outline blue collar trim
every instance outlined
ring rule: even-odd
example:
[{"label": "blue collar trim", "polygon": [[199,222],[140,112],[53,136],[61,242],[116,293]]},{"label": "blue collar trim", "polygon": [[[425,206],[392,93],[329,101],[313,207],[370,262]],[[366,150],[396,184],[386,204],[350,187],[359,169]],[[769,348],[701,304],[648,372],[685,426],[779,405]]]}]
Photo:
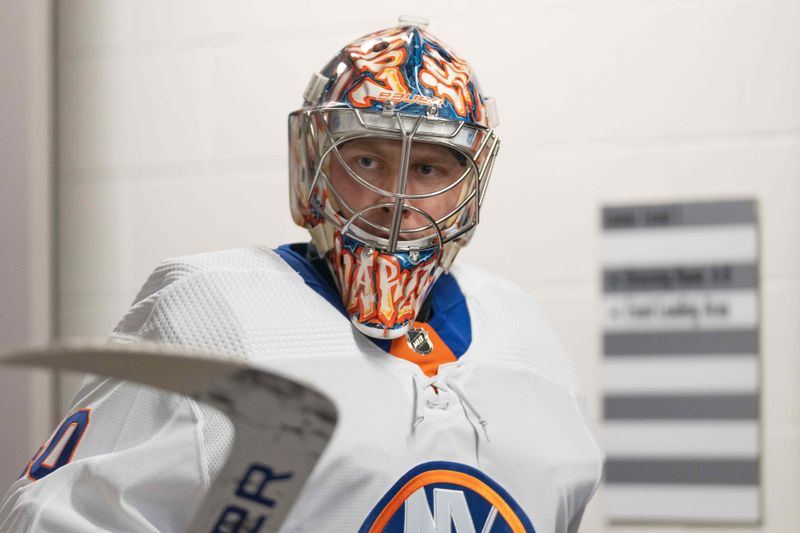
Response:
[{"label": "blue collar trim", "polygon": [[[433,328],[457,358],[464,354],[471,344],[471,324],[466,300],[455,278],[449,274],[443,274],[434,285],[428,298],[432,300],[432,317],[427,324]],[[304,255],[293,249],[290,244],[284,244],[274,250],[291,268],[301,276],[305,283],[338,310],[344,316],[348,315],[326,266],[324,271],[317,267]],[[370,338],[375,344],[388,353],[392,341]]]}]

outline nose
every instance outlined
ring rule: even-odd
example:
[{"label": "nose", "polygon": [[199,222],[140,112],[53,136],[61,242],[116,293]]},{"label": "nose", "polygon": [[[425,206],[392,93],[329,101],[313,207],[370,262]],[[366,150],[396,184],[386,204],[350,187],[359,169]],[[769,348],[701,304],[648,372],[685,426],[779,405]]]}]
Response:
[{"label": "nose", "polygon": [[[391,231],[395,218],[395,199],[388,197],[382,197],[375,202],[375,204],[385,204],[365,214],[368,220],[372,223],[388,229],[386,238]],[[402,212],[399,218],[400,230],[410,230],[430,225],[430,221],[423,215],[413,209],[409,208],[409,204],[413,205],[413,200],[405,200],[402,208]],[[414,240],[429,233],[429,231],[421,231],[412,233],[399,233],[399,240]]]}]

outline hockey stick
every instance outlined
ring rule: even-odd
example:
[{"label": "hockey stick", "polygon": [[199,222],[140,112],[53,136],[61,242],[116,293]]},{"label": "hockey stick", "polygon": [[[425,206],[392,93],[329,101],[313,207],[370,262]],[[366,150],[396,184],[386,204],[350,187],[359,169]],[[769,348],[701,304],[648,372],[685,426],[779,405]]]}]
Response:
[{"label": "hockey stick", "polygon": [[122,344],[72,343],[17,351],[0,359],[0,363],[21,366],[33,366],[98,374],[141,383],[188,396],[217,408],[231,420],[235,429],[234,441],[230,455],[195,512],[187,533],[270,533],[277,532],[331,436],[336,424],[336,408],[329,398],[305,384],[239,361],[140,343]]}]

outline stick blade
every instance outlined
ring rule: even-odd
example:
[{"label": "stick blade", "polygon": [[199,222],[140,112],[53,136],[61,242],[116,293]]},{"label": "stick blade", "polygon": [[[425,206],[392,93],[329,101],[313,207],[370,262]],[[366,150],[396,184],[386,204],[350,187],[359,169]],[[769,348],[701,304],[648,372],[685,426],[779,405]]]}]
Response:
[{"label": "stick blade", "polygon": [[276,533],[284,521],[332,435],[337,421],[337,412],[334,403],[326,396],[305,384],[255,369],[246,369],[216,383],[196,399],[213,405],[226,413],[234,424],[236,436],[230,455],[196,512],[188,533],[229,532]]},{"label": "stick blade", "polygon": [[223,412],[232,422],[235,432],[232,450],[225,464],[197,508],[187,531],[191,533],[224,532],[245,532],[274,533],[278,531],[332,435],[337,422],[337,409],[329,397],[303,382],[239,361],[162,345],[135,343],[72,342],[12,351],[0,357],[0,364],[31,367],[41,367],[103,375],[136,382],[192,397]]},{"label": "stick blade", "polygon": [[101,341],[72,341],[43,346],[25,348],[14,350],[0,356],[0,364],[31,367],[40,367],[108,376],[119,379],[134,381],[184,395],[190,395],[222,377],[231,375],[249,366],[240,361],[208,353],[149,343],[113,343]]}]

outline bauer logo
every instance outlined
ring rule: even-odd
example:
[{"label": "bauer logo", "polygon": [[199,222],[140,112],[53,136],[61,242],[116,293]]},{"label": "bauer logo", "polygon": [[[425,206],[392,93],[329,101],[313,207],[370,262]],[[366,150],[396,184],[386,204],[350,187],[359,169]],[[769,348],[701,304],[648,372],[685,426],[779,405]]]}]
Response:
[{"label": "bauer logo", "polygon": [[278,497],[283,493],[280,488],[275,489],[274,485],[291,480],[294,476],[290,471],[278,473],[269,466],[254,463],[249,465],[246,472],[238,481],[238,485],[235,492],[236,500],[223,508],[210,533],[255,533],[261,531],[264,524],[268,518],[268,513],[281,502],[267,493],[271,492]]},{"label": "bauer logo", "polygon": [[522,509],[505,490],[485,474],[474,468],[457,463],[437,461],[421,464],[406,473],[384,496],[373,509],[361,527],[358,533],[496,533],[500,532],[535,533],[532,524]]}]

